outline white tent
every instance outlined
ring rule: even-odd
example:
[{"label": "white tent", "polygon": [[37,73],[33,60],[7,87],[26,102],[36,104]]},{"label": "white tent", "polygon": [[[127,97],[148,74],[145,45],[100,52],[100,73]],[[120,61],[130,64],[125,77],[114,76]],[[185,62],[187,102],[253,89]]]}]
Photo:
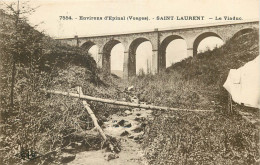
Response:
[{"label": "white tent", "polygon": [[259,62],[260,58],[259,56],[254,59],[254,60],[247,63],[242,67],[238,69],[231,69],[228,76],[226,81],[223,86],[231,95],[233,100],[234,101],[240,104],[243,104],[250,107],[260,108],[260,60]]}]

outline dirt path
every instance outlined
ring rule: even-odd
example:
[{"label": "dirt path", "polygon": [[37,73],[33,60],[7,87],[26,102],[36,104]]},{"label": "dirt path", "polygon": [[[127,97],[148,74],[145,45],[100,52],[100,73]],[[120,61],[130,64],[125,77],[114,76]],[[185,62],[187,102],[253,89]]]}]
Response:
[{"label": "dirt path", "polygon": [[75,160],[69,163],[69,165],[105,165],[103,164],[112,165],[144,165],[148,164],[144,156],[144,153],[139,143],[142,138],[143,132],[144,127],[145,129],[145,121],[151,117],[151,110],[145,110],[136,108],[130,111],[128,110],[122,113],[112,115],[108,122],[105,122],[105,127],[104,132],[109,135],[115,137],[121,141],[121,151],[118,155],[118,158],[107,161],[105,157],[108,153],[103,150],[82,152],[77,154]]}]

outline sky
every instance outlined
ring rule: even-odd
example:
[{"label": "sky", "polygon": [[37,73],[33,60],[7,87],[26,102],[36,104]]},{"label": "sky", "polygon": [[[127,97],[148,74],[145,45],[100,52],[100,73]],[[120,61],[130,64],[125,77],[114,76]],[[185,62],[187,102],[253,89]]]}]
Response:
[{"label": "sky", "polygon": [[[76,35],[81,36],[86,36],[138,31],[152,30],[156,28],[160,29],[174,27],[222,22],[224,21],[217,21],[213,19],[208,19],[210,17],[214,17],[232,16],[240,17],[244,20],[259,19],[259,0],[159,0],[161,1],[155,0],[31,0],[28,2],[31,7],[38,7],[34,13],[29,16],[29,22],[33,25],[38,25],[38,30],[44,31],[47,34],[54,38],[72,37]],[[116,16],[120,17],[125,16],[139,16],[153,18],[159,16],[203,16],[207,19],[199,21],[176,21],[168,20],[160,21],[152,19],[148,21],[109,21],[79,20],[79,16],[90,17],[95,17]],[[171,42],[167,48],[167,67],[172,63],[177,62],[187,57],[186,50],[186,43],[182,40],[176,40]],[[148,41],[140,45],[137,50],[137,70],[146,65],[147,59],[150,60],[152,51],[150,42]],[[111,55],[112,62],[111,65],[112,70],[123,70],[123,46],[119,44],[113,48]],[[210,37],[203,40],[199,46],[199,51],[203,51],[207,47],[213,48],[214,46],[224,44],[219,38]],[[71,16],[73,20],[61,20],[59,16]],[[90,51],[94,56],[98,48],[93,47]],[[6,3],[15,2],[18,0],[0,0]],[[20,0],[21,3],[26,1],[24,0]]]}]

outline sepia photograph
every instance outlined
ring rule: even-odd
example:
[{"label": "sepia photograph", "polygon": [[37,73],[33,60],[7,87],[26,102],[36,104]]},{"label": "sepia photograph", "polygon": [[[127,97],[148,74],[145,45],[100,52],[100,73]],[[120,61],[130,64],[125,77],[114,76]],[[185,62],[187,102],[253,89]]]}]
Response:
[{"label": "sepia photograph", "polygon": [[0,165],[175,165],[260,165],[260,68],[259,45],[259,0],[126,0],[0,0]]}]

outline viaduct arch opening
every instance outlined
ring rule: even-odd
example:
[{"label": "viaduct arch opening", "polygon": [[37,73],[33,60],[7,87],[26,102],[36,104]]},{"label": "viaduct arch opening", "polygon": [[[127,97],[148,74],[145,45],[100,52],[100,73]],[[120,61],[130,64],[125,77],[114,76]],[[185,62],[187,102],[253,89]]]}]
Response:
[{"label": "viaduct arch opening", "polygon": [[[138,38],[131,42],[131,43],[129,47],[129,61],[128,66],[129,70],[129,76],[136,76],[134,75],[138,74],[139,70],[136,70],[143,68],[143,71],[146,72],[150,69],[146,67],[148,66],[151,70],[151,62],[152,48],[151,42],[148,39],[144,38]],[[148,61],[148,65],[147,63]],[[150,58],[150,61],[149,59]]]},{"label": "viaduct arch opening", "polygon": [[89,50],[88,53],[93,57],[97,64],[98,63],[99,63],[100,60],[98,54],[98,46],[97,45],[93,45]]},{"label": "viaduct arch opening", "polygon": [[81,47],[86,50],[86,52],[90,54],[94,59],[96,62],[97,64],[99,60],[98,55],[98,47],[94,42],[90,41],[87,42],[85,42]]},{"label": "viaduct arch opening", "polygon": [[149,74],[152,72],[152,43],[151,45],[150,41],[146,41],[142,43],[138,46],[138,47],[136,51],[136,75],[140,75]]},{"label": "viaduct arch opening", "polygon": [[164,69],[167,67],[171,66],[171,64],[179,61],[187,57],[187,44],[184,38],[178,35],[173,35],[166,37],[162,42],[160,48],[160,68]]},{"label": "viaduct arch opening", "polygon": [[222,38],[217,34],[213,32],[206,32],[201,34],[195,39],[195,40],[193,44],[193,56],[196,56],[198,53],[198,48],[202,49],[200,50],[204,49],[198,46],[203,45],[204,47],[208,47],[210,48],[213,42],[213,47],[215,47],[217,42],[218,43],[220,43],[216,45],[221,45],[224,43]]},{"label": "viaduct arch opening", "polygon": [[90,48],[95,45],[97,45],[95,43],[91,41],[88,41],[84,43],[81,47],[84,48],[88,53],[90,49]]},{"label": "viaduct arch opening", "polygon": [[111,65],[110,63],[111,69],[111,73],[115,74],[116,75],[121,78],[123,78],[123,71],[124,55],[124,47],[122,43],[119,43],[117,44],[112,48],[111,53]]},{"label": "viaduct arch opening", "polygon": [[233,38],[235,38],[242,35],[252,32],[254,29],[252,28],[244,28],[246,29],[242,29],[236,32],[233,36]]},{"label": "viaduct arch opening", "polygon": [[108,73],[111,73],[111,56],[112,50],[117,44],[121,43],[120,41],[116,40],[111,40],[109,41],[104,45],[103,50],[102,64],[102,68]]}]

